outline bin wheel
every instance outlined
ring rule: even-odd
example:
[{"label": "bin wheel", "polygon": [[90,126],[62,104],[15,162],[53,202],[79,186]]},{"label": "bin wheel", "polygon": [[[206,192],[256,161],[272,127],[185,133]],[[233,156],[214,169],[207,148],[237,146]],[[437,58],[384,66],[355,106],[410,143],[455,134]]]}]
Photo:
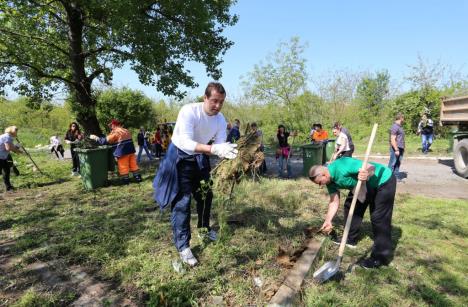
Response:
[{"label": "bin wheel", "polygon": [[458,142],[457,143],[454,148],[453,153],[455,169],[459,175],[465,178],[468,178],[468,139],[465,139]]}]

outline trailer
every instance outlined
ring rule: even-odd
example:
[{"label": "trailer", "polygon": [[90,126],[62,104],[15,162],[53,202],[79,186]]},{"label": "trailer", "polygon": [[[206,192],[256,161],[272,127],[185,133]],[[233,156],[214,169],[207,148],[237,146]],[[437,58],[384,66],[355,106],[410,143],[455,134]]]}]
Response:
[{"label": "trailer", "polygon": [[453,134],[453,154],[455,169],[458,174],[464,178],[468,178],[468,96],[461,96],[463,97],[443,98],[441,102],[440,123],[443,126],[454,126]]}]

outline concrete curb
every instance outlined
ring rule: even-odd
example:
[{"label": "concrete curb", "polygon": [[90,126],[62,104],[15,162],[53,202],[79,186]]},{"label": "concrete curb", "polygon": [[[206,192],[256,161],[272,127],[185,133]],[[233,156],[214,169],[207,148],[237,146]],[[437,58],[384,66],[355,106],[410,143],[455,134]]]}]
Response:
[{"label": "concrete curb", "polygon": [[301,288],[304,279],[307,275],[313,262],[318,254],[325,239],[324,237],[319,240],[317,239],[310,239],[307,245],[307,249],[303,253],[289,272],[283,283],[272,298],[267,306],[273,307],[284,306],[291,306],[294,302],[294,298]]}]

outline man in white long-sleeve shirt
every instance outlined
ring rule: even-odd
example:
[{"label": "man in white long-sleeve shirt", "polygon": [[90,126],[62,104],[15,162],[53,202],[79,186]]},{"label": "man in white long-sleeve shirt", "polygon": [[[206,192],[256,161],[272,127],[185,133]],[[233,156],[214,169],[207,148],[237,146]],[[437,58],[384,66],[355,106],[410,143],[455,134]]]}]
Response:
[{"label": "man in white long-sleeve shirt", "polygon": [[[226,94],[222,84],[215,82],[210,82],[206,89],[203,103],[194,103],[183,106],[180,110],[172,136],[172,142],[165,157],[160,166],[153,183],[155,190],[155,199],[163,209],[170,204],[171,208],[171,221],[173,229],[174,242],[183,262],[194,267],[198,262],[190,250],[190,242],[191,235],[190,226],[190,206],[192,193],[197,203],[198,223],[197,228],[208,228],[208,237],[212,240],[216,240],[216,232],[210,228],[209,223],[213,194],[209,185],[210,179],[210,167],[208,155],[216,155],[221,158],[234,159],[237,155],[236,144],[226,143],[226,120],[220,111],[223,105]],[[207,145],[211,140],[215,140],[212,145]],[[207,184],[202,186],[202,181]]]}]

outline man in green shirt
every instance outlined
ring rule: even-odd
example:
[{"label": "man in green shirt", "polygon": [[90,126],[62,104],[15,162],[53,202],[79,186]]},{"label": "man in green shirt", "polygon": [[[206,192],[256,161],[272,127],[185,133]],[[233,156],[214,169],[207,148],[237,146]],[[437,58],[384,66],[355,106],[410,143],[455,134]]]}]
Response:
[{"label": "man in green shirt", "polygon": [[358,197],[348,237],[347,244],[352,246],[356,244],[359,234],[359,229],[366,209],[369,205],[373,236],[374,234],[374,243],[370,257],[359,262],[359,265],[365,268],[376,268],[382,265],[386,265],[390,262],[392,254],[391,229],[391,221],[396,189],[396,179],[389,168],[383,165],[376,163],[369,163],[366,170],[361,169],[362,165],[362,161],[353,158],[345,157],[333,162],[326,167],[317,165],[312,167],[309,172],[309,178],[315,183],[321,186],[326,185],[330,198],[328,209],[322,228],[325,231],[331,231],[332,227],[332,221],[338,209],[340,197],[339,190],[345,189],[350,190],[344,204],[344,220],[346,221],[353,197],[353,191],[357,184],[358,180],[366,181],[366,184],[361,186],[361,190]]}]

